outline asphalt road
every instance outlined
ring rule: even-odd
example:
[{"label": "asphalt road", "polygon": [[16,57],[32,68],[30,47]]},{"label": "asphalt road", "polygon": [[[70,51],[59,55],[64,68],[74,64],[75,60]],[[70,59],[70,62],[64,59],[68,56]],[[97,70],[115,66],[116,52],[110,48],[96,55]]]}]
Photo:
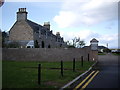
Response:
[{"label": "asphalt road", "polygon": [[[85,89],[92,88],[120,88],[119,84],[120,84],[119,76],[118,69],[119,71],[118,66],[118,58],[120,57],[110,54],[106,54],[108,55],[100,55],[99,58],[97,67],[96,68],[98,72],[99,70],[99,72],[90,82],[86,87]],[[81,80],[80,82],[77,84],[80,84]]]},{"label": "asphalt road", "polygon": [[95,76],[95,77],[91,82],[86,88],[117,88],[120,86],[118,84],[120,83],[119,78],[118,69],[119,71],[118,66],[118,58],[120,57],[110,54],[106,54],[108,55],[100,55],[99,58],[98,68],[100,72],[99,72],[97,76]]}]

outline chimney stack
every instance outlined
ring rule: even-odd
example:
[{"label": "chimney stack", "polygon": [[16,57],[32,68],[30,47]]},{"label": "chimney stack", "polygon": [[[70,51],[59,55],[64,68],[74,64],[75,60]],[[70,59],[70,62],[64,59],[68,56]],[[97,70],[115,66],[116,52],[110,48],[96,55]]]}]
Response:
[{"label": "chimney stack", "polygon": [[56,32],[56,36],[60,37],[60,32]]},{"label": "chimney stack", "polygon": [[46,27],[49,31],[50,29],[50,22],[44,22],[44,27]]},{"label": "chimney stack", "polygon": [[28,12],[27,13],[26,8],[19,8],[18,12],[17,13],[17,21],[26,20],[27,20],[27,16]]}]

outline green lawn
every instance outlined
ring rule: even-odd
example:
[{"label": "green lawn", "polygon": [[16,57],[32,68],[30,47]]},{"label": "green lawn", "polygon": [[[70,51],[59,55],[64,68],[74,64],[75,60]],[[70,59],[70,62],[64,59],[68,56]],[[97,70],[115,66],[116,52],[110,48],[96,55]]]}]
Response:
[{"label": "green lawn", "polygon": [[104,53],[98,53],[98,55],[107,55]]},{"label": "green lawn", "polygon": [[120,53],[113,53],[113,55],[116,55],[120,56]]},{"label": "green lawn", "polygon": [[[72,70],[72,62],[68,61],[70,62],[65,62],[63,63],[64,67],[64,76],[62,77],[60,73],[60,62],[43,62],[31,61],[27,62],[29,61],[3,61],[2,64],[3,66],[2,70],[3,68],[2,76],[3,74],[2,82],[3,88],[58,88],[64,85],[75,78],[75,77],[79,75],[88,69],[94,62],[90,62],[86,61],[84,63],[84,67],[81,67],[81,63],[80,61],[76,61],[76,70],[74,73]],[[41,85],[38,85],[38,79],[37,81],[38,75],[37,73],[38,69],[37,69],[39,62],[42,66],[41,75],[42,82],[41,80]]]}]

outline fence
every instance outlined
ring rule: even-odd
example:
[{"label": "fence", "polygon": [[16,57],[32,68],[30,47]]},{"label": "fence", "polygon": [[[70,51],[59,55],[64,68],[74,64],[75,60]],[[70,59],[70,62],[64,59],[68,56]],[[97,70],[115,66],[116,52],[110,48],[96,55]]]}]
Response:
[{"label": "fence", "polygon": [[[41,74],[41,70],[42,70],[42,72],[44,71],[42,69],[45,69],[50,71],[49,69],[53,69],[54,70],[53,68],[55,68],[58,71],[59,74],[59,71],[60,71],[60,75],[59,76],[64,77],[64,75],[66,72],[64,72],[66,68],[67,71],[69,71],[69,72],[67,72],[68,74],[69,72],[73,72],[74,73],[74,72],[79,72],[80,70],[78,70],[78,67],[79,69],[83,69],[84,70],[84,65],[83,65],[84,63],[83,63],[83,59],[85,57],[81,56],[81,60],[80,61],[77,61],[77,63],[76,63],[75,58],[73,58],[73,61],[70,61],[69,63],[66,63],[61,60],[61,61],[57,63],[57,67],[52,66],[52,68],[45,68],[45,66],[41,64],[38,64],[38,84],[41,85],[41,82],[43,79],[41,79],[42,74]],[[89,62],[89,61],[87,61],[85,62],[85,67],[87,65],[87,62]],[[69,64],[70,65],[70,63],[72,64],[69,68],[67,64]],[[60,65],[60,68],[56,68],[59,67],[59,65]],[[41,68],[41,66],[44,66]],[[87,66],[88,67],[90,64]],[[80,66],[79,64],[81,64]],[[74,65],[72,66],[72,65]],[[53,63],[53,62],[52,62]],[[60,64],[59,64],[60,63]],[[65,77],[66,77],[66,76]]]}]

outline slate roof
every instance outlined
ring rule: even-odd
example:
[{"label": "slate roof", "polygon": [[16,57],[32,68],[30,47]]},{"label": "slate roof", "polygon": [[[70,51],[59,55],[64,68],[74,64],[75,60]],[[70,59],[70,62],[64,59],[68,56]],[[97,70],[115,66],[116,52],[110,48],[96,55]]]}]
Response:
[{"label": "slate roof", "polygon": [[[107,49],[107,47],[103,46],[98,46],[98,49]],[[89,46],[84,46],[84,48],[91,47]]]},{"label": "slate roof", "polygon": [[89,42],[100,42],[94,38]]},{"label": "slate roof", "polygon": [[27,20],[27,22],[34,31],[37,32],[39,31],[39,28],[45,28],[46,30],[46,28],[36,23],[31,21],[32,20]]},{"label": "slate roof", "polygon": [[103,46],[98,46],[98,49],[109,49],[107,47]]},{"label": "slate roof", "polygon": [[39,33],[39,29],[42,34],[46,34],[46,31],[49,31],[48,34],[49,36],[51,34],[56,37],[58,36],[54,35],[51,31],[47,30],[49,29],[45,27],[36,23],[32,21],[27,19],[27,22],[34,31],[35,32]]}]

